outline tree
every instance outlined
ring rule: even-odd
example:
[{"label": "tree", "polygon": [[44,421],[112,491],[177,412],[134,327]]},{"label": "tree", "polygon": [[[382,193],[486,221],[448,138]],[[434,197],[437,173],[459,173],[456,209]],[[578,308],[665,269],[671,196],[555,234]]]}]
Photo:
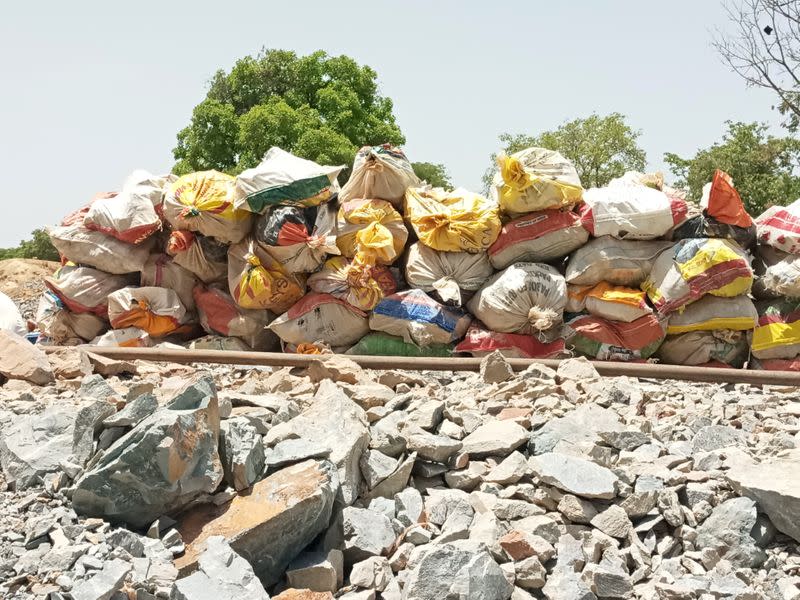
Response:
[{"label": "tree", "polygon": [[173,171],[180,174],[198,170],[214,169],[234,174],[258,164],[270,147],[276,146],[321,164],[350,166],[359,147],[384,143],[403,144],[405,139],[395,121],[392,100],[379,94],[376,72],[367,66],[361,66],[347,56],[332,57],[321,51],[305,56],[282,50],[264,50],[256,57],[249,56],[237,61],[229,73],[219,69],[212,79],[205,99],[194,108],[190,124],[178,133],[178,143],[173,152],[177,162]]},{"label": "tree", "polygon": [[800,176],[795,175],[800,164],[800,140],[792,138],[781,138],[767,135],[767,125],[758,123],[735,123],[729,121],[721,141],[708,148],[699,150],[693,158],[682,158],[673,153],[667,153],[664,158],[673,173],[679,178],[676,185],[688,188],[690,199],[699,200],[704,185],[711,180],[715,169],[722,169],[731,176],[749,213],[756,216],[769,206],[775,204],[785,205],[800,196]]},{"label": "tree", "polygon": [[48,233],[43,229],[37,229],[32,232],[32,238],[21,242],[19,246],[12,248],[0,249],[0,260],[15,258],[32,258],[44,260],[58,261],[60,257],[58,252],[52,244]]},{"label": "tree", "polygon": [[412,163],[413,169],[418,178],[426,182],[434,187],[440,187],[450,191],[453,187],[451,181],[444,165],[424,162]]},{"label": "tree", "polygon": [[[537,136],[505,133],[499,136],[505,153],[510,154],[529,147],[541,147],[557,151],[573,162],[585,188],[604,186],[612,179],[620,176],[629,170],[644,170],[646,163],[646,154],[637,144],[637,140],[641,133],[633,129],[625,123],[625,116],[619,113],[613,113],[602,117],[596,114],[566,122],[553,131],[547,131]],[[493,165],[483,177],[485,192],[490,188],[492,178],[496,168],[495,164],[496,154],[492,156]]]},{"label": "tree", "polygon": [[795,0],[731,0],[726,7],[730,20],[735,26],[735,33],[727,36],[718,31],[714,43],[725,63],[751,86],[771,89],[778,97],[778,110],[788,118],[785,125],[795,132],[800,124],[800,4]]}]

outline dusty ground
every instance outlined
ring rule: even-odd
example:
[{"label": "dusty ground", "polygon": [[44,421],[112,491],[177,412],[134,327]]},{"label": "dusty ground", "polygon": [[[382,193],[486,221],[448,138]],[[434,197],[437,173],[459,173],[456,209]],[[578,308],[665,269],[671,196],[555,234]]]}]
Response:
[{"label": "dusty ground", "polygon": [[9,259],[0,261],[0,291],[6,294],[17,303],[24,317],[31,318],[35,312],[39,297],[44,289],[43,278],[51,274],[59,267],[59,263],[55,262],[33,259]]}]

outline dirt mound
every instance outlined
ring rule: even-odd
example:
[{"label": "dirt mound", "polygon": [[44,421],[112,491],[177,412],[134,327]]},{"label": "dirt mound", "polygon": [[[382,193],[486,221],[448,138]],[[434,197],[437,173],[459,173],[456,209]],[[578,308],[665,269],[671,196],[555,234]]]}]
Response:
[{"label": "dirt mound", "polygon": [[38,298],[44,290],[43,278],[51,274],[59,267],[59,263],[55,262],[35,259],[9,259],[0,261],[0,290],[17,303],[24,317],[31,318],[37,306]]}]

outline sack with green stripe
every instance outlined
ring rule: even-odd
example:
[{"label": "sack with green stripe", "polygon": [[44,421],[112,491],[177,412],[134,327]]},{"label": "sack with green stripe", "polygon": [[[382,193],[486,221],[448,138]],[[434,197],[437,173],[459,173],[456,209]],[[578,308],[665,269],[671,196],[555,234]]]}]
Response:
[{"label": "sack with green stripe", "polygon": [[330,200],[340,190],[337,178],[344,166],[322,166],[312,161],[298,157],[277,147],[272,147],[258,166],[244,171],[236,178],[234,202],[235,207],[260,214],[264,213],[269,207],[279,205],[304,207],[317,206]]}]

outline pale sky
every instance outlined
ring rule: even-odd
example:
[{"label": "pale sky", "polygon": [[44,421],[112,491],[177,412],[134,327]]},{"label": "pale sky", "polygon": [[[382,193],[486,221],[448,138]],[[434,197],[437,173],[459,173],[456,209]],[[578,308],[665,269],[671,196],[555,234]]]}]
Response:
[{"label": "pale sky", "polygon": [[193,106],[203,99],[211,74],[264,47],[291,49],[303,55],[321,48],[332,55],[345,54],[377,70],[382,93],[393,98],[397,120],[408,140],[404,150],[412,161],[444,162],[455,184],[476,190],[501,131],[539,133],[572,118],[619,111],[637,128],[651,168],[663,168],[663,152],[690,155],[720,139],[726,120],[779,122],[769,92],[749,89],[721,63],[710,43],[714,27],[729,28],[718,0],[524,2],[471,2],[451,0],[388,2],[149,1],[7,2],[0,23],[0,155],[3,213],[0,223],[0,247],[15,245],[37,227],[56,222],[100,191],[117,189],[128,173],[139,167],[158,173],[170,170],[177,131],[188,123]]}]

